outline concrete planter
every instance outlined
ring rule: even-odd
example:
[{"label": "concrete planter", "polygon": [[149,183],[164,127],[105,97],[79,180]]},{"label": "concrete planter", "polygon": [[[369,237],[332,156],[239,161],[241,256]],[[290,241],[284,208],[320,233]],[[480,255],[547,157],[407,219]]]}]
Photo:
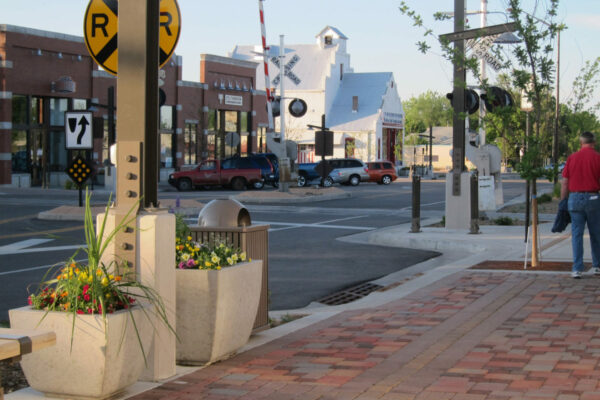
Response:
[{"label": "concrete planter", "polygon": [[[130,316],[134,317],[144,348],[148,348],[152,333],[152,327],[141,306],[131,308],[132,315],[126,310],[107,315],[106,328],[101,315],[76,315],[75,328],[72,333],[72,314],[54,311],[47,313],[44,318],[45,311],[23,307],[9,311],[11,327],[21,329],[39,329],[55,331],[57,339],[56,345],[24,356],[21,365],[30,386],[49,397],[76,399],[107,399],[115,396],[137,381],[145,366],[144,357]],[[71,337],[73,337],[73,343],[71,351]]]},{"label": "concrete planter", "polygon": [[219,270],[176,270],[177,299],[176,312],[176,329],[178,337],[176,358],[179,365],[201,365],[226,358],[245,345],[250,336],[257,312],[261,290],[262,274],[262,260],[253,261],[239,264]]}]

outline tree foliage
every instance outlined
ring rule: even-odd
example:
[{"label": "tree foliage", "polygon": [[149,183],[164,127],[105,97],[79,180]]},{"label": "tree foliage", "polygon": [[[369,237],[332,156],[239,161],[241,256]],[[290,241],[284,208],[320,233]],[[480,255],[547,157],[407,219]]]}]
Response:
[{"label": "tree foliage", "polygon": [[406,115],[406,131],[410,133],[418,133],[426,131],[429,127],[438,126],[451,126],[453,111],[450,103],[448,99],[437,92],[428,91],[415,97],[413,97],[403,103],[403,107]]}]

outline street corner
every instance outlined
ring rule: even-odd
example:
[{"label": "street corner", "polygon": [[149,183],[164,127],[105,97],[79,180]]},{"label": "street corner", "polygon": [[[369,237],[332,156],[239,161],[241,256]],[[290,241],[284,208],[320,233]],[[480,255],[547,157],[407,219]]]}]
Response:
[{"label": "street corner", "polygon": [[352,194],[341,189],[332,187],[329,188],[315,187],[290,188],[288,192],[274,191],[249,191],[236,195],[230,196],[230,199],[234,199],[244,203],[254,203],[258,204],[263,203],[289,203],[314,202],[330,200],[334,200],[352,197]]}]

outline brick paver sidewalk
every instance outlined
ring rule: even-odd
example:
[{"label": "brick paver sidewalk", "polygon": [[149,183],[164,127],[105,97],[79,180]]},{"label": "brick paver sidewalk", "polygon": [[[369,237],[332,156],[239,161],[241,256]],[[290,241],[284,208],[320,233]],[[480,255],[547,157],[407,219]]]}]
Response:
[{"label": "brick paver sidewalk", "polygon": [[573,281],[568,275],[466,271],[441,280],[402,299],[379,307],[343,313],[220,363],[202,369],[137,396],[136,399],[302,399],[468,400],[499,399],[600,399],[598,363],[600,359],[600,279],[591,277]]}]

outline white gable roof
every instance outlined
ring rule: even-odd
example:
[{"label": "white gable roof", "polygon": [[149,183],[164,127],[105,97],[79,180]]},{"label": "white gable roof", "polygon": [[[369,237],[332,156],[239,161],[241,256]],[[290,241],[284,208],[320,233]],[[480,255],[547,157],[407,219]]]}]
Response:
[{"label": "white gable roof", "polygon": [[318,37],[323,35],[330,31],[331,31],[337,35],[337,37],[341,38],[342,39],[348,40],[348,37],[347,37],[338,29],[334,27],[328,25],[319,32],[315,37],[319,38]]},{"label": "white gable roof", "polygon": [[[285,45],[285,58],[284,62],[287,66],[295,55],[298,59],[290,71],[301,81],[297,84],[285,76],[285,85],[286,91],[291,90],[314,90],[323,89],[325,78],[329,72],[331,64],[334,59],[336,48],[334,47],[324,49],[315,44],[298,44],[296,45]],[[257,89],[264,90],[264,73],[262,51],[262,46],[236,46],[229,56],[233,58],[257,62],[261,64],[257,69]],[[279,74],[279,68],[273,63],[272,58],[279,56],[279,46],[271,45],[268,55],[269,57],[269,73],[270,81],[273,82],[275,77]]]},{"label": "white gable roof", "polygon": [[[384,72],[380,73],[348,73],[344,74],[341,85],[328,116],[328,124],[331,129],[337,131],[345,130],[348,131],[354,131],[371,130],[375,128],[383,102],[383,97],[386,93],[388,87],[388,83],[393,79],[391,72]],[[353,96],[358,96],[358,111],[354,113],[352,109],[353,103]]]}]

